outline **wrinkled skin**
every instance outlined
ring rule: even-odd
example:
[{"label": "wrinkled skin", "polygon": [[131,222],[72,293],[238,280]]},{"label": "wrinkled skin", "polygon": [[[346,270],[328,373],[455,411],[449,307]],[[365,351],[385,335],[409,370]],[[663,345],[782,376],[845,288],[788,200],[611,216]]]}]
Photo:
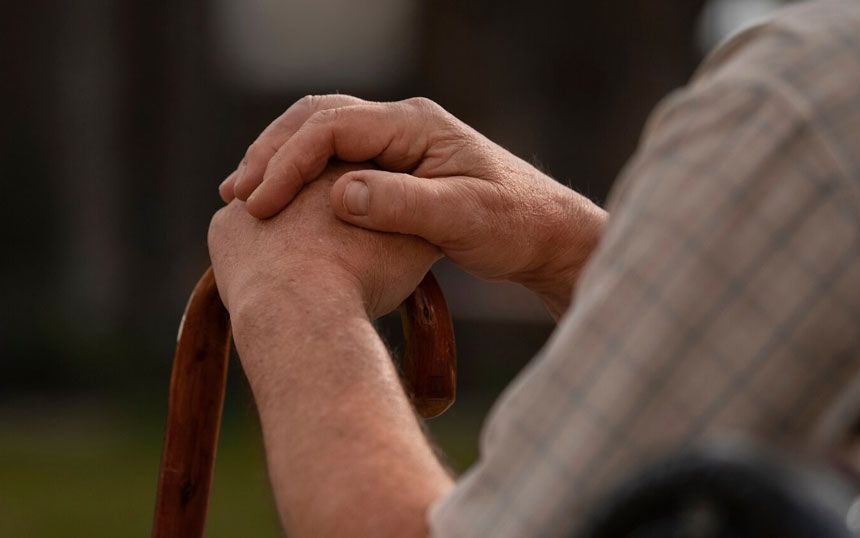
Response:
[{"label": "wrinkled skin", "polygon": [[346,165],[341,163],[329,166],[319,179],[306,187],[286,209],[273,218],[263,221],[250,216],[241,201],[235,200],[217,212],[212,219],[209,231],[210,255],[222,299],[230,312],[252,300],[256,301],[271,290],[288,290],[293,286],[313,286],[322,281],[338,283],[338,291],[329,293],[358,294],[369,316],[374,318],[393,310],[412,292],[440,254],[439,250],[419,237],[366,230],[341,221],[334,216],[330,207],[330,190],[337,178],[347,171],[366,168],[360,165]]}]

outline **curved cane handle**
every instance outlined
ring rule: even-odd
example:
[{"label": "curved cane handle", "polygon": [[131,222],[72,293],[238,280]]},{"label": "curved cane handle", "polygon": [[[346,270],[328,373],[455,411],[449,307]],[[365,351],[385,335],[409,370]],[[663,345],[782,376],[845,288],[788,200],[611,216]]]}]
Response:
[{"label": "curved cane handle", "polygon": [[[167,422],[157,492],[153,531],[153,538],[202,538],[204,530],[225,390],[227,365],[231,340],[229,317],[218,295],[213,272],[210,266],[193,290],[180,325],[170,382]],[[428,273],[417,289],[401,306],[406,348],[402,366],[405,387],[422,417],[439,416],[455,398],[456,359],[451,320],[443,295],[432,274]]]},{"label": "curved cane handle", "polygon": [[428,272],[418,287],[400,306],[400,311],[405,343],[405,350],[401,365],[402,375],[405,387],[418,413],[425,418],[437,417],[453,403],[456,393],[456,352],[452,322],[444,296],[433,274]]}]

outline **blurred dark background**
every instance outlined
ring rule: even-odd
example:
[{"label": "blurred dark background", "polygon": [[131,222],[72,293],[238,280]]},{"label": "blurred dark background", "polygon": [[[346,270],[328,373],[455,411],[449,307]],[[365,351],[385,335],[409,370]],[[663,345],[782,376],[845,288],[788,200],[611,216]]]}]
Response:
[{"label": "blurred dark background", "polygon": [[[190,289],[208,263],[205,240],[209,216],[221,205],[215,189],[260,130],[294,101],[307,93],[347,93],[374,100],[395,100],[417,95],[429,97],[503,146],[601,203],[633,149],[648,112],[661,97],[687,80],[704,53],[733,28],[775,7],[776,0],[684,0],[605,2],[402,0],[224,0],[163,2],[86,0],[50,3],[6,3],[0,32],[2,66],[0,150],[5,204],[0,212],[4,256],[0,265],[0,536],[141,536],[149,532],[172,353],[178,322]],[[453,409],[430,426],[453,467],[461,471],[475,459],[479,427],[485,413],[503,387],[542,345],[554,326],[537,301],[513,285],[480,283],[441,261],[436,271],[453,309],[460,359],[460,396]],[[234,360],[214,489],[209,536],[279,536],[269,495],[253,404]],[[387,322],[385,333],[395,349],[399,338]]]}]

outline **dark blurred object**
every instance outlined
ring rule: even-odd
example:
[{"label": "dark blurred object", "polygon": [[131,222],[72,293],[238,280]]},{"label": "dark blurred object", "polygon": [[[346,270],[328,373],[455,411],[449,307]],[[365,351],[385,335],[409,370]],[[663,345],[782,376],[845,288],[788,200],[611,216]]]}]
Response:
[{"label": "dark blurred object", "polygon": [[715,444],[686,452],[644,470],[617,490],[580,537],[589,538],[850,538],[860,535],[860,505],[858,501],[860,482],[852,472],[831,461],[791,456],[745,442],[732,441]]}]

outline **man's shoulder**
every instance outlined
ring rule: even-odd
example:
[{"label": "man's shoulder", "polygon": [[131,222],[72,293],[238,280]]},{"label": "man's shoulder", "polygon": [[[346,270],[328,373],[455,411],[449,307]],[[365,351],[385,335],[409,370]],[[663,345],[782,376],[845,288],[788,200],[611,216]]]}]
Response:
[{"label": "man's shoulder", "polygon": [[860,3],[856,0],[812,0],[793,4],[775,12],[770,19],[771,23],[779,27],[796,32],[799,35],[814,37],[820,37],[826,40],[828,36],[833,37],[833,31],[850,30],[856,30],[860,25]]},{"label": "man's shoulder", "polygon": [[853,175],[860,165],[853,156],[860,155],[860,0],[818,0],[791,5],[740,31],[715,50],[701,65],[694,77],[691,87],[708,87],[713,94],[719,95],[727,91],[744,90],[771,96],[771,103],[779,102],[788,114],[810,127],[841,163],[842,174]]},{"label": "man's shoulder", "polygon": [[[833,51],[860,54],[860,0],[820,0],[795,4],[776,11],[771,15],[753,22],[736,31],[708,56],[697,71],[695,79],[707,78],[715,73],[736,72],[778,75],[807,66],[807,62],[827,63],[837,59],[832,57]],[[860,62],[856,62],[856,66],[860,71]]]}]

